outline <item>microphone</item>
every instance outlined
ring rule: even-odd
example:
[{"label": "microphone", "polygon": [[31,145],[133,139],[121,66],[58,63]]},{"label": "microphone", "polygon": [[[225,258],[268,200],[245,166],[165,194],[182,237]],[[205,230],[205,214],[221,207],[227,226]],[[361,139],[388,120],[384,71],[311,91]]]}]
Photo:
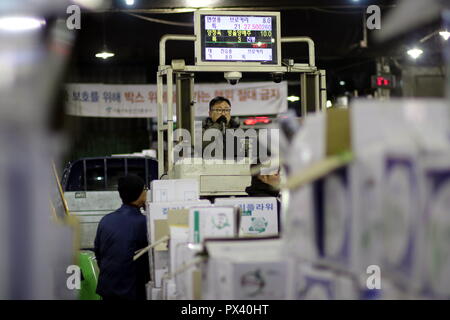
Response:
[{"label": "microphone", "polygon": [[222,129],[222,133],[225,134],[226,126],[227,118],[223,115],[219,117],[216,122],[220,124],[221,124]]}]

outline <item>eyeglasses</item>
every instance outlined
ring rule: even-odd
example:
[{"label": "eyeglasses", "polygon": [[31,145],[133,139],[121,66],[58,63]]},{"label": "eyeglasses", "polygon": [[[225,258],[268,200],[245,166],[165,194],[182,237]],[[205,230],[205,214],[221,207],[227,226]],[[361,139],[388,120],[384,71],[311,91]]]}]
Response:
[{"label": "eyeglasses", "polygon": [[230,113],[231,111],[231,109],[212,109],[211,111],[219,113]]}]

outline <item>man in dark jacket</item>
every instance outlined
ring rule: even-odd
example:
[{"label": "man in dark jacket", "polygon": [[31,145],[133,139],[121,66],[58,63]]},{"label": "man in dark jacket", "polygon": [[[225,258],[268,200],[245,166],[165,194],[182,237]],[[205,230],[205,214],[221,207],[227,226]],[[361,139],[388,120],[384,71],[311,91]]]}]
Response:
[{"label": "man in dark jacket", "polygon": [[95,253],[99,268],[99,278],[96,292],[105,300],[146,300],[145,284],[149,281],[149,269],[148,254],[143,255],[138,260],[132,261],[136,251],[148,246],[146,217],[139,210],[145,205],[146,197],[145,183],[139,176],[129,175],[118,180],[118,189],[123,205],[117,210],[103,217],[99,223],[95,240]]},{"label": "man in dark jacket", "polygon": [[[246,188],[245,191],[251,197],[277,197],[277,209],[278,229],[279,233],[282,228],[281,223],[281,219],[280,215],[281,213],[280,192],[279,187],[280,183],[280,179],[279,170],[274,173],[267,174],[263,171],[263,175],[260,170],[252,176],[251,185]],[[253,171],[259,165],[252,165]]]},{"label": "man in dark jacket", "polygon": [[[256,173],[252,176],[251,185],[245,190],[249,196],[254,197],[279,197],[279,191],[280,179],[279,170],[275,172],[271,172],[270,174],[266,174],[266,172],[262,172],[259,168]],[[251,167],[254,171],[260,165],[252,165]]]},{"label": "man in dark jacket", "polygon": [[[219,96],[212,99],[209,104],[209,117],[204,121],[203,126],[202,137],[207,129],[215,129],[219,130],[222,134],[223,142],[223,159],[226,155],[226,135],[225,131],[228,129],[238,129],[240,125],[237,121],[231,118],[231,104],[229,100],[223,97]],[[202,151],[208,150],[206,147],[214,142],[214,137],[212,141],[204,140],[202,144]],[[211,156],[214,157],[215,156],[215,152],[212,152]],[[209,151],[206,157],[209,158]]]}]

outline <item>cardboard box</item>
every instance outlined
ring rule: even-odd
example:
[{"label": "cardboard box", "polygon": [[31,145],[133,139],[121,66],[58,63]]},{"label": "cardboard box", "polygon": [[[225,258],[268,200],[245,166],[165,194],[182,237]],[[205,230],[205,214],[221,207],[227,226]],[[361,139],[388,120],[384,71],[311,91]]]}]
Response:
[{"label": "cardboard box", "polygon": [[216,198],[214,204],[218,206],[238,206],[240,210],[239,236],[274,236],[278,235],[278,204],[276,198],[272,197],[241,197],[237,198]]},{"label": "cardboard box", "polygon": [[[169,209],[180,209],[194,207],[209,206],[211,203],[207,200],[196,200],[194,201],[176,201],[160,203],[147,202],[147,209],[146,211],[147,221],[149,240],[150,244],[158,240],[155,235],[155,225],[154,221],[159,220],[167,220]],[[163,228],[165,227],[161,225]]]},{"label": "cardboard box", "polygon": [[189,242],[200,243],[206,238],[224,238],[229,237],[231,238],[236,237],[237,231],[237,210],[232,207],[196,207],[189,209]]},{"label": "cardboard box", "polygon": [[150,185],[151,193],[151,201],[156,203],[157,202],[186,201],[193,201],[199,199],[199,187],[198,180],[192,179],[173,179],[171,180],[153,180]]}]

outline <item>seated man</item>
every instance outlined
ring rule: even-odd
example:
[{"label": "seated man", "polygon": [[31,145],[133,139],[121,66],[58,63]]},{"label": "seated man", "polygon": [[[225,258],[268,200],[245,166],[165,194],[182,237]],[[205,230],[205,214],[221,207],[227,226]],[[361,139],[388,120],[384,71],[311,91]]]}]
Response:
[{"label": "seated man", "polygon": [[[252,175],[251,185],[245,189],[249,196],[256,197],[279,197],[279,193],[280,177],[279,170],[272,172],[267,171],[264,169],[258,169],[256,174]],[[259,166],[257,165],[251,165],[252,171]]]},{"label": "seated man", "polygon": [[215,128],[221,131],[224,126],[227,130],[231,128],[234,129],[239,127],[239,123],[235,121],[235,120],[231,118],[231,104],[229,100],[223,97],[219,96],[212,99],[209,104],[209,117],[205,121],[203,125],[203,131],[211,128]]},{"label": "seated man", "polygon": [[145,286],[149,279],[149,266],[148,253],[133,262],[133,258],[136,251],[148,246],[146,215],[141,214],[140,209],[145,205],[146,197],[145,183],[139,176],[129,175],[118,180],[118,189],[123,205],[117,210],[104,216],[99,223],[95,240],[95,253],[99,268],[99,276],[97,288],[97,293],[105,300],[146,300]]},{"label": "seated man", "polygon": [[[277,197],[278,232],[282,231],[281,220],[281,213],[280,190],[280,171],[279,169],[275,171],[268,169],[263,168],[259,169],[258,168],[256,173],[252,175],[251,185],[246,188],[245,192],[251,197]],[[251,167],[253,171],[260,166],[258,165],[252,165]]]},{"label": "seated man", "polygon": [[[219,130],[222,134],[223,142],[223,159],[226,155],[226,140],[225,129],[235,129],[239,128],[240,124],[238,122],[231,118],[231,104],[229,100],[223,97],[218,96],[212,99],[209,104],[209,117],[204,121],[203,126],[202,137],[204,137],[205,132],[209,129],[215,129]],[[202,147],[203,153],[206,149],[208,145],[214,143],[214,137],[211,141],[203,140]],[[214,157],[216,152],[212,152],[210,155],[208,151],[206,158]]]}]

